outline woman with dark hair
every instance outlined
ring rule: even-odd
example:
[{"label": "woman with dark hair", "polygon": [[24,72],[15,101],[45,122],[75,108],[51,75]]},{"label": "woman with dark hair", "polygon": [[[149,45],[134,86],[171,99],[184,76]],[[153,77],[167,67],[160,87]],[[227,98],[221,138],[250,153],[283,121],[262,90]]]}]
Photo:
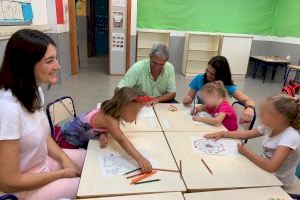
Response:
[{"label": "woman with dark hair", "polygon": [[224,56],[215,56],[209,61],[206,69],[205,74],[198,75],[192,79],[189,85],[190,89],[186,97],[184,98],[183,103],[187,105],[192,103],[193,99],[196,97],[198,90],[199,92],[204,84],[214,81],[222,81],[224,84],[227,91],[229,95],[233,97],[240,102],[245,104],[246,107],[243,114],[242,118],[240,119],[240,123],[246,123],[251,121],[254,115],[255,102],[241,91],[237,89],[233,82],[229,64],[227,60]]},{"label": "woman with dark hair", "polygon": [[44,101],[43,93],[40,87],[43,84],[55,84],[57,80],[56,72],[61,68],[57,60],[55,43],[51,38],[43,33],[36,30],[23,29],[18,31],[12,35],[7,44],[0,74],[0,185],[0,191],[10,193],[16,193],[19,199],[46,199],[75,198],[77,191],[85,155],[85,150],[62,150],[53,140],[50,135],[50,127],[47,118],[42,109]]}]

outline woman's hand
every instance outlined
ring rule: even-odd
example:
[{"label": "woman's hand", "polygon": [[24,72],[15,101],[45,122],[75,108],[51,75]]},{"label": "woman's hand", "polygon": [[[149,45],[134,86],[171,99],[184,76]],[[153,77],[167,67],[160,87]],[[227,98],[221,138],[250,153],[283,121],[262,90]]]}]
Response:
[{"label": "woman's hand", "polygon": [[81,171],[78,165],[71,159],[66,155],[63,155],[61,159],[60,159],[63,169],[73,169],[79,172],[79,176],[81,173]]},{"label": "woman's hand", "polygon": [[100,134],[99,138],[100,148],[104,148],[107,147],[108,141],[108,137],[106,133],[101,133],[103,134]]},{"label": "woman's hand", "polygon": [[148,173],[152,171],[152,166],[150,162],[146,159],[144,158],[142,158],[138,160],[138,163],[141,168],[141,171],[144,173]]},{"label": "woman's hand", "polygon": [[183,102],[184,105],[188,105],[192,103],[193,99],[188,95],[184,97]]},{"label": "woman's hand", "polygon": [[218,132],[209,134],[205,134],[203,137],[207,139],[212,139],[217,140],[224,137],[225,135],[224,131],[220,131],[222,132]]},{"label": "woman's hand", "polygon": [[73,168],[65,168],[67,169],[62,169],[63,177],[64,178],[73,178],[80,177],[81,173],[80,171]]},{"label": "woman's hand", "polygon": [[253,108],[249,107],[245,109],[241,118],[240,119],[240,124],[248,123],[252,121],[250,120],[252,120],[254,116],[254,112]]}]

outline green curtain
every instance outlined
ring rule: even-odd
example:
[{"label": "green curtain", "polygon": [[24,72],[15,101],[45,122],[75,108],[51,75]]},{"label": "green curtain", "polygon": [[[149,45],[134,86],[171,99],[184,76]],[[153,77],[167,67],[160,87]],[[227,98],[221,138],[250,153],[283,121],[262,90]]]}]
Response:
[{"label": "green curtain", "polygon": [[249,34],[264,35],[274,35],[283,36],[287,35],[294,36],[300,36],[300,0],[214,0],[138,0],[138,11],[137,24],[138,28],[144,28],[189,31],[216,32]]}]

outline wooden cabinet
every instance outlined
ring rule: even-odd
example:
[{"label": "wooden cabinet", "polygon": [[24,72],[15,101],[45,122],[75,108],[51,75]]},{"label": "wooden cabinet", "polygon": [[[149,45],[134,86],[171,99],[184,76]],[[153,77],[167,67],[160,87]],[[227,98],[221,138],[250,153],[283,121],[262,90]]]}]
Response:
[{"label": "wooden cabinet", "polygon": [[169,45],[170,37],[170,33],[168,32],[152,32],[142,31],[138,31],[137,34],[137,43],[136,48],[137,46],[136,53],[136,61],[138,61],[146,59],[149,57],[149,53],[151,49],[153,44],[156,42],[160,42],[165,43],[168,47]]},{"label": "wooden cabinet", "polygon": [[208,35],[198,34],[186,33],[185,36],[185,40],[183,58],[182,69],[182,73],[187,76],[193,76],[197,74],[204,73],[208,62],[212,57],[219,55],[220,51],[220,47],[222,43],[222,36],[216,35]]}]

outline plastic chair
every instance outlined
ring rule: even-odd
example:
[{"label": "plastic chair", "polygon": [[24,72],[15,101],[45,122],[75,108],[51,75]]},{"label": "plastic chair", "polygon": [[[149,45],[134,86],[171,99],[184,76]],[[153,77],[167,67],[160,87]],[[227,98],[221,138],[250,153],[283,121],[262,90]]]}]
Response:
[{"label": "plastic chair", "polygon": [[[232,106],[238,117],[238,119],[241,117],[245,109],[245,105],[242,103],[238,101],[237,101],[233,103],[232,102]],[[239,124],[239,129],[247,130],[251,130],[253,127],[256,120],[256,112],[254,109],[254,115],[252,119],[249,123]],[[245,142],[246,144],[248,140],[245,140]]]},{"label": "plastic chair", "polygon": [[47,106],[46,110],[47,116],[50,124],[51,130],[51,134],[53,138],[54,136],[55,130],[55,126],[56,126],[60,123],[70,118],[74,118],[76,117],[76,113],[72,97],[66,96],[55,100],[56,101],[50,102]]},{"label": "plastic chair", "polygon": [[5,194],[1,196],[0,195],[0,200],[18,200],[18,199],[15,195],[11,194]]},{"label": "plastic chair", "polygon": [[300,66],[300,65],[288,65],[288,70],[286,74],[285,74],[283,86],[285,86],[288,78],[289,77],[289,73],[292,71],[296,71],[296,74],[294,79],[297,80],[299,78]]}]

